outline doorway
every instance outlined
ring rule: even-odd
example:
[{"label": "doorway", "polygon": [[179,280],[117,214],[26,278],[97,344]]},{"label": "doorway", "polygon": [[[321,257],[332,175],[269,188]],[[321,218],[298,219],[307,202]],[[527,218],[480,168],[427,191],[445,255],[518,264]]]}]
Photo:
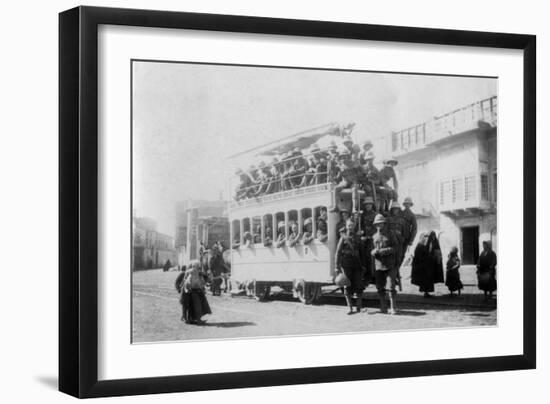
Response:
[{"label": "doorway", "polygon": [[479,226],[473,226],[469,227],[461,227],[462,237],[462,263],[466,265],[471,265],[476,264],[479,256]]}]

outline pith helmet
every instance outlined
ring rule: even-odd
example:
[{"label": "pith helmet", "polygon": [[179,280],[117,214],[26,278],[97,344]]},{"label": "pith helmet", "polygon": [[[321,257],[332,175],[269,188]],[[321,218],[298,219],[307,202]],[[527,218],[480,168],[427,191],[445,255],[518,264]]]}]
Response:
[{"label": "pith helmet", "polygon": [[284,221],[280,221],[278,224],[278,228],[281,229],[279,228],[283,228],[285,227],[285,223]]},{"label": "pith helmet", "polygon": [[313,222],[311,217],[309,217],[305,219],[304,222],[304,226],[309,225],[307,224],[312,224]]},{"label": "pith helmet", "polygon": [[393,201],[390,207],[390,209],[395,209],[393,208],[400,209],[401,209],[401,205],[397,201]]},{"label": "pith helmet", "polygon": [[340,272],[334,279],[334,281],[335,285],[339,287],[344,287],[352,285],[348,277],[342,272]]},{"label": "pith helmet", "polygon": [[335,141],[333,140],[332,140],[329,145],[328,148],[332,150],[336,150],[337,149],[337,145]]},{"label": "pith helmet", "polygon": [[403,202],[403,205],[408,205],[412,206],[414,205],[411,197],[406,197]]},{"label": "pith helmet", "polygon": [[377,214],[374,219],[373,223],[374,225],[379,224],[385,224],[386,222],[386,218],[381,214]]},{"label": "pith helmet", "polygon": [[344,135],[343,142],[345,144],[350,143],[354,143],[353,142],[352,138],[348,135],[346,135],[345,137]]},{"label": "pith helmet", "polygon": [[374,200],[373,197],[369,196],[366,196],[363,202],[363,204],[374,204]]},{"label": "pith helmet", "polygon": [[384,160],[383,163],[384,164],[389,164],[394,165],[394,166],[398,164],[398,162],[396,158],[392,157],[389,158]]},{"label": "pith helmet", "polygon": [[365,149],[369,149],[373,147],[372,141],[368,140],[363,143],[363,148]]}]

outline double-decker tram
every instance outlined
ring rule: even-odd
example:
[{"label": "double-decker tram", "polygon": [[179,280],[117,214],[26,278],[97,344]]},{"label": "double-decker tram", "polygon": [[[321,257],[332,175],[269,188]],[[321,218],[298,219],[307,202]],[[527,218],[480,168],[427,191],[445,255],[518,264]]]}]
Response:
[{"label": "double-decker tram", "polygon": [[[341,142],[341,128],[333,123],[323,127],[301,133],[271,144],[241,153],[231,158],[239,181],[228,205],[231,251],[231,280],[234,288],[242,288],[260,300],[267,298],[274,286],[290,291],[304,303],[310,304],[320,297],[322,286],[332,285],[335,272],[335,253],[337,242],[337,224],[339,220],[339,212],[332,212],[335,202],[335,185],[329,176],[330,165],[322,158],[331,147]],[[338,194],[338,205],[351,205],[351,191],[342,189]],[[299,159],[310,159],[308,171],[291,168],[300,166]],[[243,160],[257,162],[251,167],[242,169]],[[262,170],[269,174],[262,178]]]}]

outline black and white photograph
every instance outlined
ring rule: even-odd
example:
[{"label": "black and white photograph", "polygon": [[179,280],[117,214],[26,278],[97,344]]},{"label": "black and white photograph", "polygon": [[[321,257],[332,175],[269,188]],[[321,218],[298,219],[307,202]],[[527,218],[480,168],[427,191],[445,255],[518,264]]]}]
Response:
[{"label": "black and white photograph", "polygon": [[488,327],[498,327],[498,246],[497,215],[498,77],[441,74],[327,69],[299,67],[201,63],[191,61],[135,59],[131,61],[131,224],[131,340],[133,344],[231,339]]}]

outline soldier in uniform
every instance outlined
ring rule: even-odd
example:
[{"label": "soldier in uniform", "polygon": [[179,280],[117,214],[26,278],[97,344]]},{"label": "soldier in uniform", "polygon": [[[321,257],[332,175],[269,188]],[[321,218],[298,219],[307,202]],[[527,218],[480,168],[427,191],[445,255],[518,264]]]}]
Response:
[{"label": "soldier in uniform", "polygon": [[288,190],[293,188],[290,178],[294,173],[293,163],[292,158],[292,153],[285,153],[282,159],[281,166],[281,180],[282,190]]},{"label": "soldier in uniform", "polygon": [[363,144],[362,149],[359,154],[359,160],[360,164],[364,166],[367,162],[366,157],[368,152],[371,151],[371,150],[373,146],[372,142],[369,140],[368,140]]},{"label": "soldier in uniform", "polygon": [[270,170],[270,181],[267,191],[266,189],[266,194],[280,192],[282,189],[282,182],[281,184],[282,179],[281,175],[282,165],[277,157],[273,157]]},{"label": "soldier in uniform", "polygon": [[298,226],[296,222],[292,222],[290,226],[290,229],[288,237],[286,241],[287,246],[290,247],[295,247],[301,239],[301,235],[300,235],[298,230]]},{"label": "soldier in uniform", "polygon": [[389,231],[393,233],[397,243],[394,248],[395,254],[395,265],[397,272],[397,278],[399,289],[402,290],[401,282],[400,267],[404,257],[404,252],[403,247],[405,238],[404,237],[406,222],[401,213],[401,205],[395,200],[390,207],[389,214],[387,218],[387,224]]},{"label": "soldier in uniform", "polygon": [[336,184],[341,181],[341,175],[338,164],[339,159],[339,155],[337,149],[337,144],[332,140],[328,148],[327,163],[327,167],[328,181]]},{"label": "soldier in uniform", "polygon": [[236,170],[235,174],[239,176],[239,180],[240,180],[239,184],[236,189],[235,196],[235,200],[241,200],[247,198],[251,195],[253,191],[252,187],[253,183],[250,176],[241,169],[240,168]]},{"label": "soldier in uniform", "polygon": [[361,239],[363,243],[366,270],[365,279],[365,286],[374,281],[374,265],[371,257],[371,253],[373,246],[373,236],[376,232],[376,229],[373,223],[377,213],[374,209],[374,201],[372,197],[368,196],[364,198],[363,209],[361,217],[362,236]]},{"label": "soldier in uniform", "polygon": [[336,262],[336,269],[337,273],[343,272],[350,281],[350,285],[345,287],[344,294],[349,311],[348,314],[353,314],[352,297],[354,293],[357,296],[356,307],[358,313],[362,308],[362,298],[364,287],[363,279],[364,267],[364,259],[362,252],[360,237],[355,232],[356,227],[354,222],[350,217],[346,222],[346,230],[343,234],[338,243],[335,254]]},{"label": "soldier in uniform", "polygon": [[256,181],[257,187],[256,191],[254,192],[254,196],[258,197],[266,194],[271,184],[271,175],[270,168],[266,166],[265,162],[261,161],[258,165],[258,176]]},{"label": "soldier in uniform", "polygon": [[311,217],[309,217],[304,220],[304,230],[301,239],[302,244],[306,245],[310,243],[315,238],[313,233],[312,231],[312,227],[313,221]]},{"label": "soldier in uniform", "polygon": [[401,213],[406,223],[404,233],[403,256],[404,258],[408,250],[414,241],[417,233],[417,222],[415,214],[410,210],[413,205],[413,201],[410,197],[406,197],[403,202],[404,208]]},{"label": "soldier in uniform", "polygon": [[316,237],[320,242],[324,242],[327,241],[328,237],[327,213],[327,209],[321,206],[320,211],[320,216],[318,217],[316,225],[317,225],[317,232]]},{"label": "soldier in uniform", "polygon": [[[380,171],[380,185],[383,189],[384,193],[384,198],[386,205],[390,203],[390,201],[397,201],[398,197],[398,183],[397,178],[394,167],[398,164],[397,160],[395,158],[391,158],[383,161],[384,166]],[[389,185],[390,180],[392,181],[393,187]]]},{"label": "soldier in uniform", "polygon": [[352,188],[352,210],[355,211],[359,210],[358,201],[359,201],[358,194],[359,180],[362,174],[362,171],[358,163],[351,160],[351,155],[348,149],[343,148],[340,153],[339,169],[342,177],[341,181],[334,189],[333,211],[338,211],[337,201],[340,190],[347,188]]},{"label": "soldier in uniform", "polygon": [[395,314],[396,306],[395,300],[397,293],[396,289],[397,279],[397,272],[395,267],[394,250],[396,243],[392,233],[386,227],[386,218],[381,214],[377,214],[373,223],[376,228],[376,232],[373,237],[373,248],[370,255],[374,258],[375,274],[375,281],[380,301],[381,313],[388,313],[386,298],[386,289],[387,279],[390,278],[390,291],[389,295],[390,301],[390,314]]},{"label": "soldier in uniform", "polygon": [[346,229],[346,225],[347,221],[350,217],[350,212],[346,208],[342,208],[341,210],[340,208],[340,219],[336,226],[336,239],[338,240],[341,236],[342,233],[345,233]]},{"label": "soldier in uniform", "polygon": [[278,224],[277,240],[275,242],[275,246],[278,248],[282,247],[285,243],[286,239],[285,228],[285,222],[281,220]]},{"label": "soldier in uniform", "polygon": [[368,151],[364,156],[365,165],[363,167],[362,179],[363,183],[363,188],[366,196],[371,196],[375,203],[375,208],[378,212],[382,212],[382,199],[380,193],[381,189],[379,185],[380,181],[380,172],[374,164],[375,157],[372,151]]}]

